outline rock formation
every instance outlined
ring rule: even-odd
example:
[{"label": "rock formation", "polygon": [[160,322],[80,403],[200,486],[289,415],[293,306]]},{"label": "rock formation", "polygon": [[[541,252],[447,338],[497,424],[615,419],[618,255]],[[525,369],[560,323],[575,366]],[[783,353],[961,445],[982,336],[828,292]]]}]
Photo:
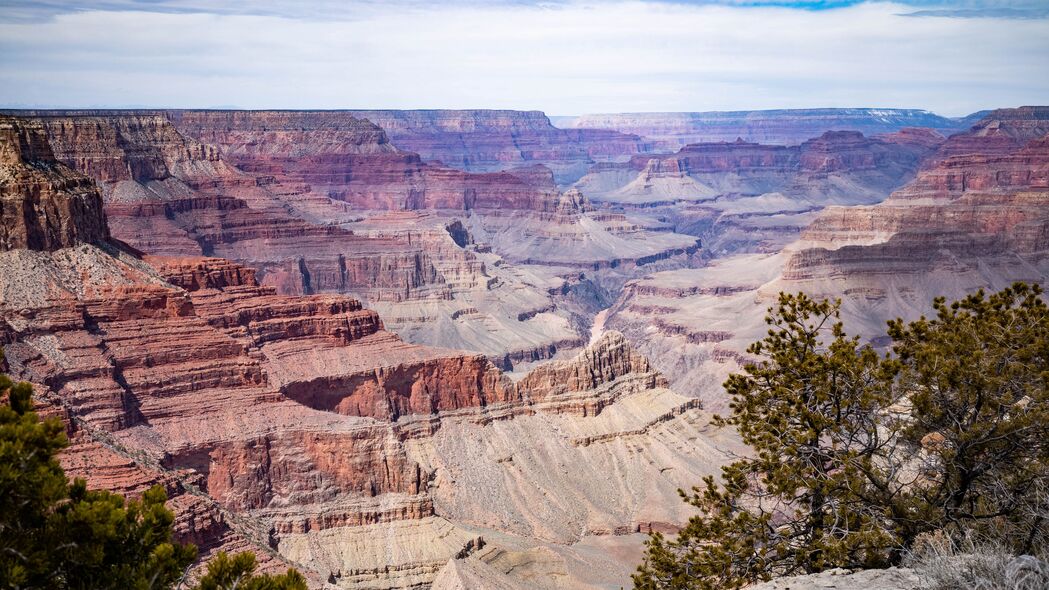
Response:
[{"label": "rock formation", "polygon": [[[414,342],[476,350],[508,368],[579,347],[585,336],[586,308],[564,299],[578,285],[596,284],[593,274],[615,268],[614,284],[636,273],[631,268],[688,264],[697,247],[695,238],[672,235],[663,223],[598,213],[579,191],[559,191],[550,170],[539,164],[478,174],[423,161],[417,154],[396,149],[380,127],[346,112],[224,111],[27,111],[46,131],[59,161],[96,178],[103,190],[108,216],[115,235],[139,250],[154,255],[224,257],[252,266],[261,285],[274,286],[281,294],[346,293],[382,311],[392,327]],[[572,133],[556,130],[529,114],[477,113],[459,122],[483,134],[518,124],[557,144]]]},{"label": "rock formation", "polygon": [[715,411],[725,403],[720,385],[726,374],[745,362],[745,345],[763,336],[762,313],[780,291],[805,292],[813,296],[841,298],[843,317],[849,330],[884,345],[885,320],[901,317],[912,319],[929,312],[933,297],[959,298],[978,289],[997,290],[1017,280],[1044,284],[1049,274],[1049,110],[1041,106],[993,111],[968,132],[952,136],[926,158],[915,178],[878,205],[829,206],[781,253],[730,256],[702,269],[661,272],[630,283],[608,314],[606,326],[620,330],[668,376],[675,388],[693,390]]},{"label": "rock formation", "polygon": [[856,131],[868,135],[894,132],[906,127],[925,127],[947,134],[963,130],[987,113],[978,113],[959,119],[944,118],[926,111],[909,109],[794,109],[761,111],[597,114],[558,119],[557,125],[568,128],[606,129],[639,135],[665,149],[672,150],[694,143],[730,142],[739,137],[748,142],[781,145],[796,145],[829,131]]},{"label": "rock formation", "polygon": [[829,208],[803,233],[783,271],[783,287],[826,293],[845,293],[856,316],[883,319],[897,315],[916,316],[924,310],[935,293],[955,298],[980,287],[996,290],[1014,280],[1042,282],[1047,275],[1049,212],[1049,110],[1040,106],[994,111],[967,133],[952,136],[914,180],[880,204],[868,207]]},{"label": "rock formation", "polygon": [[925,159],[945,140],[934,131],[910,128],[877,138],[867,138],[855,131],[833,131],[791,147],[737,141],[688,145],[671,156],[636,156],[626,163],[595,166],[577,185],[593,200],[626,210],[644,210],[674,223],[676,231],[701,237],[708,257],[717,257],[745,251],[774,252],[796,239],[800,231],[827,205],[871,204],[883,200],[894,189],[909,181]]},{"label": "rock formation", "polygon": [[[298,566],[316,583],[349,588],[426,588],[451,558],[473,555],[497,570],[509,561],[543,564],[541,569],[521,568],[518,580],[551,580],[578,566],[590,569],[604,558],[583,546],[606,545],[637,555],[640,530],[671,528],[689,515],[675,491],[716,470],[732,440],[709,429],[709,417],[695,401],[666,390],[664,380],[618,334],[609,333],[573,360],[560,362],[514,383],[481,355],[409,344],[385,330],[377,314],[350,298],[332,294],[289,296],[259,282],[257,271],[223,259],[197,256],[141,256],[117,242],[90,242],[90,232],[67,234],[65,242],[6,243],[0,257],[0,337],[12,375],[35,383],[42,401],[69,420],[75,443],[61,458],[73,475],[86,475],[92,484],[134,495],[156,482],[168,488],[180,538],[200,543],[205,551],[250,549],[263,554],[266,567]],[[59,216],[49,226],[83,228],[102,218],[97,191],[82,211],[69,205],[82,199],[91,182],[40,150],[16,149],[11,143],[40,132],[33,122],[5,120],[0,178],[35,178],[17,187],[34,208],[51,201]],[[22,218],[3,216],[5,235],[12,235]],[[622,568],[605,573],[621,584],[629,571]]]},{"label": "rock formation", "polygon": [[417,153],[425,160],[435,160],[454,167],[473,172],[488,172],[535,164],[541,164],[552,170],[559,184],[568,184],[578,179],[593,162],[620,160],[643,151],[647,148],[641,137],[604,129],[563,129],[554,127],[544,113],[536,111],[450,110],[392,111],[350,111],[353,116],[368,120],[384,129],[392,144],[403,150]]},{"label": "rock formation", "polygon": [[0,165],[4,172],[0,179],[0,248],[7,250],[18,248],[52,251],[82,242],[98,242],[108,240],[109,234],[102,208],[102,198],[94,184],[89,180],[66,169],[50,170],[54,158],[43,129],[38,125],[22,125],[10,118],[0,117]]}]

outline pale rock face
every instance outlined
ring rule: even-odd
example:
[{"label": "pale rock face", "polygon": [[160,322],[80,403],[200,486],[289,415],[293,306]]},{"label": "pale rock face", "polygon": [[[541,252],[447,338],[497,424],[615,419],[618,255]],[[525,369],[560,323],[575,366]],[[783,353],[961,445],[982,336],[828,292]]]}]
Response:
[{"label": "pale rock face", "polygon": [[794,146],[764,145],[743,141],[689,144],[673,154],[636,156],[626,163],[596,166],[576,184],[594,202],[625,210],[642,208],[673,224],[674,230],[701,238],[706,259],[748,252],[776,252],[797,238],[801,230],[829,205],[876,204],[913,177],[924,158],[933,153],[945,138],[928,129],[905,129],[899,132],[870,139],[855,131],[830,131]]},{"label": "pale rock face", "polygon": [[641,137],[609,130],[587,129],[561,129],[553,126],[543,113],[536,111],[473,110],[469,111],[436,110],[418,111],[350,111],[353,116],[368,120],[383,128],[392,143],[402,150],[418,153],[424,160],[434,160],[450,166],[473,172],[488,172],[539,163],[553,171],[554,178],[562,185],[574,182],[595,162],[623,160],[648,148]]},{"label": "pale rock face", "polygon": [[780,578],[764,583],[751,586],[747,590],[822,590],[832,588],[840,590],[916,590],[922,587],[919,576],[910,569],[891,568],[883,570],[864,570],[852,572],[836,569],[816,574]]}]

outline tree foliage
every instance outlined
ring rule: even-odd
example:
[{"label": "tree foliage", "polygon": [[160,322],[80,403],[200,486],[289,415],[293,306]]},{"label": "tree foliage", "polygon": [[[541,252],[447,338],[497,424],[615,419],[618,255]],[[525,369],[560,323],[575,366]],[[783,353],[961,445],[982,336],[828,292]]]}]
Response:
[{"label": "tree foliage", "polygon": [[987,297],[982,291],[949,305],[942,297],[934,301],[936,317],[906,324],[899,319],[889,323],[889,332],[903,366],[901,382],[913,407],[912,419],[903,434],[921,452],[918,456],[922,481],[912,488],[915,506],[924,510],[917,522],[923,530],[908,531],[912,536],[929,529],[930,521],[959,539],[975,528],[1001,531],[1008,537],[1000,540],[1017,552],[1028,553],[1045,543],[1049,534],[1049,373],[1049,311],[1038,287],[1018,284]]},{"label": "tree foliage", "polygon": [[[196,548],[173,541],[174,514],[165,507],[166,493],[160,485],[147,490],[140,499],[127,501],[119,495],[104,491],[88,490],[83,479],[69,482],[55,456],[68,444],[63,424],[56,417],[41,421],[33,410],[32,389],[28,383],[14,383],[5,374],[0,378],[0,417],[0,589],[34,588],[68,590],[164,590],[184,586],[185,573],[196,557]],[[201,590],[305,590],[305,579],[292,569],[282,576],[254,575],[255,555],[244,552],[231,558],[221,553],[198,583]]]},{"label": "tree foliage", "polygon": [[283,575],[274,576],[268,575],[255,575],[256,559],[254,554],[246,552],[231,557],[221,551],[208,563],[207,572],[200,580],[196,588],[202,590],[307,590],[306,579],[295,570],[289,570]]},{"label": "tree foliage", "polygon": [[921,535],[935,531],[966,536],[977,526],[1006,531],[1014,550],[1025,551],[1045,541],[1049,482],[1049,313],[1038,288],[1020,284],[988,297],[982,291],[954,304],[935,300],[936,318],[888,323],[896,354],[883,357],[844,332],[836,302],[783,293],[766,319],[771,330],[748,350],[762,359],[726,381],[732,415],[715,423],[736,428],[753,453],[724,467],[719,482],[710,477],[682,497],[700,511],[673,540],[654,533],[648,540],[646,558],[633,578],[637,589],[697,589],[734,588],[775,576],[817,572],[833,567],[862,568],[896,564]]}]

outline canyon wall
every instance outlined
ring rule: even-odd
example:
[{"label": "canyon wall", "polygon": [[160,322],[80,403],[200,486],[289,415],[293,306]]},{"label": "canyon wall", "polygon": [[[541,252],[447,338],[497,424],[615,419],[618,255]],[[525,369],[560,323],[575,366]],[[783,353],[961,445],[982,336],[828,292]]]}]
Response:
[{"label": "canyon wall", "polygon": [[[44,127],[60,161],[96,179],[103,190],[109,221],[117,238],[146,253],[171,256],[212,256],[232,259],[256,269],[258,280],[284,294],[345,293],[361,299],[382,312],[393,329],[418,343],[477,350],[507,368],[578,348],[585,338],[586,308],[564,300],[564,294],[596,280],[592,275],[616,269],[613,282],[620,282],[644,265],[687,265],[697,246],[695,238],[676,236],[660,223],[598,214],[579,191],[559,191],[552,171],[537,164],[490,173],[473,173],[425,161],[417,154],[396,149],[381,128],[347,112],[251,111],[23,111]],[[568,141],[536,114],[481,111],[430,122],[431,129],[459,126],[483,134],[505,129],[530,129],[552,141]]]},{"label": "canyon wall", "polygon": [[597,165],[575,185],[592,200],[617,210],[636,211],[641,210],[672,223],[676,232],[695,235],[703,241],[706,257],[719,257],[744,252],[775,252],[798,238],[800,232],[828,205],[876,204],[912,178],[925,160],[933,155],[946,138],[931,130],[908,128],[894,133],[871,138],[854,131],[830,131],[795,146],[764,145],[743,141],[691,144],[673,154],[636,156],[626,163]]},{"label": "canyon wall", "polygon": [[746,361],[745,347],[763,336],[762,311],[774,303],[777,292],[806,292],[814,297],[842,298],[842,314],[848,330],[878,345],[885,345],[885,321],[899,317],[913,319],[930,312],[933,297],[959,298],[980,289],[998,290],[1017,280],[1045,284],[1049,272],[1049,110],[1045,106],[995,110],[965,133],[951,136],[924,159],[914,179],[877,204],[827,207],[782,251],[728,256],[702,269],[662,272],[628,283],[606,319],[606,326],[620,330],[667,374],[675,388],[692,391],[714,410],[726,404],[719,384]]},{"label": "canyon wall", "polygon": [[425,160],[434,160],[453,167],[474,172],[488,172],[539,164],[551,169],[558,184],[570,184],[584,174],[590,164],[603,161],[623,160],[648,148],[639,136],[606,129],[562,129],[553,126],[544,113],[537,111],[460,110],[374,110],[370,111],[349,111],[354,116],[368,120],[383,128],[392,143],[402,150],[417,153]]},{"label": "canyon wall", "polygon": [[692,143],[717,142],[730,142],[739,138],[749,142],[782,145],[796,145],[829,131],[856,131],[868,135],[891,133],[907,127],[925,127],[947,134],[965,130],[987,113],[976,113],[967,117],[956,119],[945,118],[923,110],[905,109],[832,108],[828,109],[786,109],[782,110],[599,114],[554,119],[557,126],[569,128],[607,129],[639,135],[653,142],[657,148],[673,150]]},{"label": "canyon wall", "polygon": [[[588,587],[578,573],[600,565],[604,583],[624,583],[633,562],[606,567],[611,562],[593,547],[606,545],[637,556],[641,530],[672,528],[688,517],[687,507],[678,501],[675,490],[715,471],[733,442],[708,431],[709,418],[696,401],[666,390],[663,378],[617,334],[608,333],[572,360],[562,361],[514,383],[480,354],[409,344],[384,329],[379,316],[354,299],[335,294],[285,295],[258,281],[259,272],[226,259],[198,256],[144,256],[109,238],[79,229],[57,241],[5,243],[0,251],[0,336],[10,374],[35,384],[40,402],[69,421],[74,443],[61,459],[72,475],[86,475],[92,485],[134,495],[156,482],[168,488],[180,539],[200,543],[205,559],[217,550],[256,550],[267,568],[300,567],[314,585],[350,588],[428,588],[450,559],[469,555],[531,587]],[[52,208],[47,227],[90,228],[103,214],[91,181],[55,159],[39,142],[44,128],[37,122],[4,118],[0,138],[0,195],[19,195],[33,210]],[[4,215],[5,236],[25,225],[21,217]]]}]

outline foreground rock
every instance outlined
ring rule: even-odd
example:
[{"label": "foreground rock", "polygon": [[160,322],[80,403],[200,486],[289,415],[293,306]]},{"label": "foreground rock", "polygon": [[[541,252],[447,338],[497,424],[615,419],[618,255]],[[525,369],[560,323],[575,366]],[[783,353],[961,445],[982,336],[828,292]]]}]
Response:
[{"label": "foreground rock", "polygon": [[916,590],[922,587],[918,575],[910,569],[891,568],[883,570],[862,570],[853,572],[837,569],[816,574],[779,578],[766,583],[759,584],[749,587],[749,590],[822,590],[826,589],[849,590]]}]

